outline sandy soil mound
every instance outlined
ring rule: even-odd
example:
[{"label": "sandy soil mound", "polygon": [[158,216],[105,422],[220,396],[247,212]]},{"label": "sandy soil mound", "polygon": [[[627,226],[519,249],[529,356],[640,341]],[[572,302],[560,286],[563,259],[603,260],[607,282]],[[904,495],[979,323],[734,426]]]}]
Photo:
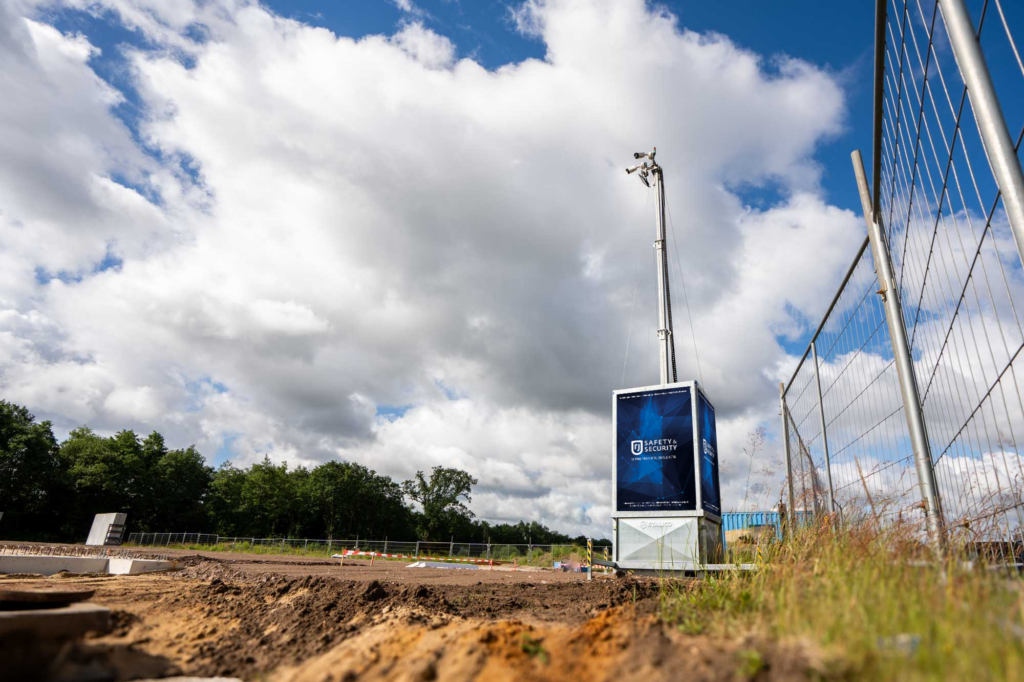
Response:
[{"label": "sandy soil mound", "polygon": [[272,575],[248,576],[233,583],[223,567],[200,564],[190,571],[194,575],[205,575],[212,571],[218,575],[173,598],[168,606],[202,613],[206,622],[223,625],[183,631],[181,638],[196,645],[190,657],[190,671],[205,674],[250,674],[271,670],[283,664],[318,655],[363,629],[401,613],[401,622],[414,626],[445,624],[452,618],[471,619],[495,619],[512,615],[567,622],[580,622],[602,609],[651,596],[651,583],[628,581],[602,581],[594,583],[493,585],[481,583],[469,586],[412,585],[375,581],[367,583],[318,577],[290,579]]},{"label": "sandy soil mound", "polygon": [[655,615],[640,615],[634,605],[611,608],[578,627],[553,623],[529,624],[516,620],[486,622],[458,619],[427,624],[403,622],[403,614],[396,614],[394,620],[368,627],[326,653],[292,669],[282,669],[270,678],[275,682],[312,682],[368,680],[641,680],[648,682],[676,680],[790,680],[829,679],[828,667],[799,646],[779,647],[751,640],[723,641],[700,637],[687,637],[664,626]]}]

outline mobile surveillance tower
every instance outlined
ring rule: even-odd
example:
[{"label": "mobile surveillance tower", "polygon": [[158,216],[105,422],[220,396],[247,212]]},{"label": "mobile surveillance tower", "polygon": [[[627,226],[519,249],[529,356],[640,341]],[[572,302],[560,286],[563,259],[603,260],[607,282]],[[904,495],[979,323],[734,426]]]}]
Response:
[{"label": "mobile surveillance tower", "polygon": [[717,447],[714,409],[697,380],[678,381],[674,346],[668,256],[665,246],[665,200],[663,168],[656,162],[656,149],[633,154],[638,163],[626,169],[627,174],[636,174],[647,188],[653,184],[657,195],[655,248],[658,286],[658,309],[659,381],[657,385],[613,391],[613,562],[618,568],[657,571],[699,571],[722,560],[721,510]]}]

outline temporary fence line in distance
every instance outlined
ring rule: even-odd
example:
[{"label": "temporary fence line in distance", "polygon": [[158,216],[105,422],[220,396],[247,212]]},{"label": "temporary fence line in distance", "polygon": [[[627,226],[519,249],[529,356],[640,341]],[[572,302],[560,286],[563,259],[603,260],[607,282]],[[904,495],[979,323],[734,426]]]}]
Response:
[{"label": "temporary fence line in distance", "polygon": [[350,556],[365,556],[389,558],[408,559],[419,561],[457,562],[491,564],[495,563],[493,559],[469,559],[457,557],[442,557],[414,556],[395,554],[389,554],[374,552],[348,550],[341,554],[333,554],[330,558],[344,558]]}]

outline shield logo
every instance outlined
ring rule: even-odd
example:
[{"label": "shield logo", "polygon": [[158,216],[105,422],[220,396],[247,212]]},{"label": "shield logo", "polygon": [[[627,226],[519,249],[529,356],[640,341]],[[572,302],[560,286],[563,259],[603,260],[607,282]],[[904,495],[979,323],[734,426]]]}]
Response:
[{"label": "shield logo", "polygon": [[631,442],[631,451],[633,455],[638,455],[642,454],[643,450],[643,440],[635,440]]}]

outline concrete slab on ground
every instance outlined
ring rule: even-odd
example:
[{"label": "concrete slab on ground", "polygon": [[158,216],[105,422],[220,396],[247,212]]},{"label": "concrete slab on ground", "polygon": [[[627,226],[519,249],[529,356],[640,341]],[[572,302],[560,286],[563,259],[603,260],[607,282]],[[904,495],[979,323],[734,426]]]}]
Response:
[{"label": "concrete slab on ground", "polygon": [[409,568],[430,568],[451,569],[474,570],[479,570],[479,566],[470,564],[459,564],[428,561],[420,561],[406,566]]},{"label": "concrete slab on ground", "polygon": [[195,677],[190,676],[186,677],[177,677],[161,678],[157,679],[153,678],[144,680],[138,680],[135,682],[243,682],[238,678],[214,677]]},{"label": "concrete slab on ground", "polygon": [[55,639],[68,638],[78,638],[89,632],[107,633],[110,629],[109,620],[110,609],[90,603],[77,603],[58,608],[6,610],[0,612],[0,638],[19,633],[41,638]]},{"label": "concrete slab on ground", "polygon": [[114,575],[124,575],[174,569],[176,565],[173,561],[125,558],[89,557],[34,555],[0,555],[0,574],[24,573],[46,575],[52,575],[62,571],[77,573],[102,573]]}]

